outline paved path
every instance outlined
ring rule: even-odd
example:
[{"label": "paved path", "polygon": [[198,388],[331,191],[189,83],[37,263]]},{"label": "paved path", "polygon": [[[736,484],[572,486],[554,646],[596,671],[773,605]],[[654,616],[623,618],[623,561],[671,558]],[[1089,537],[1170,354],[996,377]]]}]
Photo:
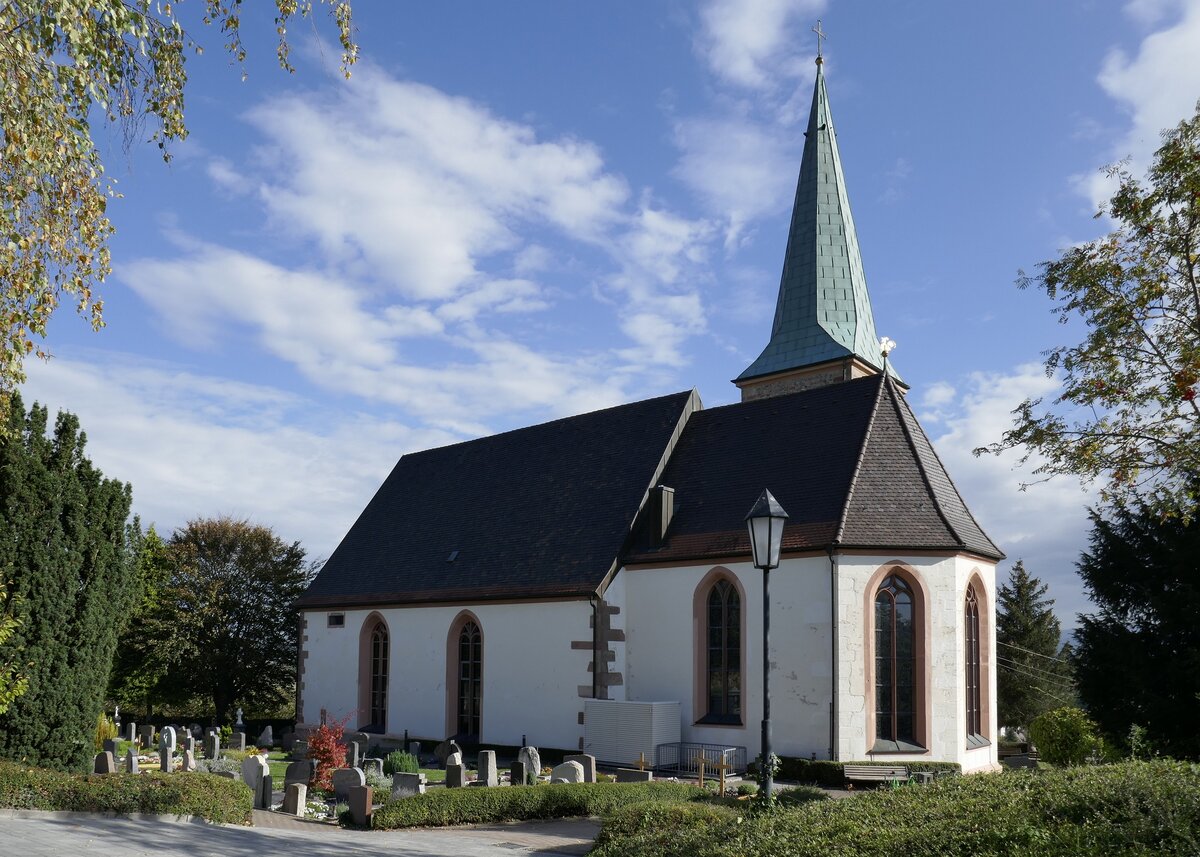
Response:
[{"label": "paved path", "polygon": [[389,832],[351,831],[315,826],[312,830],[220,826],[197,822],[176,822],[56,813],[29,813],[14,817],[11,813],[0,816],[0,855],[27,857],[245,857],[261,857],[265,854],[285,854],[289,857],[365,857],[372,854],[393,857],[514,857],[521,854],[554,855],[584,855],[590,850],[599,828],[597,821],[572,820]]}]

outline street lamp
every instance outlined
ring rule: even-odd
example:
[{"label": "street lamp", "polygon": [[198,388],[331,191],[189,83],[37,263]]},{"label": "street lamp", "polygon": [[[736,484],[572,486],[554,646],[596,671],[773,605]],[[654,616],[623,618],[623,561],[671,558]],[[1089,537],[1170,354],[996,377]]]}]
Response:
[{"label": "street lamp", "polygon": [[763,709],[761,747],[761,776],[764,799],[770,801],[773,784],[773,772],[771,742],[769,678],[769,630],[770,626],[769,571],[779,565],[784,522],[789,516],[769,491],[764,489],[746,517],[750,539],[754,566],[763,571]]}]

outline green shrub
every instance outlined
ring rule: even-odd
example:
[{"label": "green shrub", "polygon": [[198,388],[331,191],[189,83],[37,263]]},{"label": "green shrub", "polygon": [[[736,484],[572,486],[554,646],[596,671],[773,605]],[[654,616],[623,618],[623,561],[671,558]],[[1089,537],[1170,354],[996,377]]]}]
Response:
[{"label": "green shrub", "polygon": [[[845,784],[844,764],[865,765],[880,763],[867,761],[855,762],[838,762],[827,760],[814,760],[792,757],[780,757],[780,769],[776,779],[787,781],[811,783],[840,788]],[[905,762],[911,772],[923,771],[961,773],[961,767],[958,763],[919,761]]]},{"label": "green shrub", "polygon": [[419,762],[417,758],[405,751],[393,751],[386,756],[383,761],[383,772],[389,776],[395,773],[417,773],[419,769]]},{"label": "green shrub", "polygon": [[202,773],[172,774],[149,772],[138,774],[83,775],[69,774],[0,761],[0,807],[8,808],[90,812],[143,813],[199,816],[218,823],[248,824],[251,818],[252,802],[250,790],[243,783]]},{"label": "green shrub", "polygon": [[705,798],[707,793],[695,786],[679,783],[658,782],[654,783],[590,783],[543,785],[526,788],[484,788],[442,789],[413,797],[391,800],[373,814],[373,828],[390,829],[423,826],[435,826],[600,815],[632,803],[661,801],[677,803]]},{"label": "green shrub", "polygon": [[1054,765],[1082,765],[1102,749],[1096,725],[1082,710],[1072,707],[1062,707],[1041,714],[1029,726],[1030,736],[1039,753],[1042,760]]},{"label": "green shrub", "polygon": [[1013,857],[1017,855],[1068,857],[1084,854],[1150,854],[1178,857],[1200,853],[1200,764],[1154,761],[948,778],[923,786],[873,791],[846,800],[813,802],[764,814],[730,813],[632,807],[607,817],[594,857],[762,857],[785,854],[796,857],[850,857],[854,855],[912,855],[918,857]]},{"label": "green shrub", "polygon": [[736,793],[740,796],[747,796],[756,794],[759,788],[757,784],[750,782],[744,782],[737,785]]},{"label": "green shrub", "polygon": [[97,753],[102,752],[105,740],[115,740],[118,734],[118,730],[114,721],[101,712],[97,718],[94,740],[94,748]]},{"label": "green shrub", "polygon": [[797,806],[808,802],[825,800],[829,799],[829,795],[818,787],[801,785],[782,789],[776,794],[776,803],[780,806]]}]

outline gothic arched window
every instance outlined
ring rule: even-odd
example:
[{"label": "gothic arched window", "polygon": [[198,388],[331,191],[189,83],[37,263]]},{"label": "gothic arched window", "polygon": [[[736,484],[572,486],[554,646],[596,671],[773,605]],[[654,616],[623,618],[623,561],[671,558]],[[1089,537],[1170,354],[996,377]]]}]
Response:
[{"label": "gothic arched window", "polygon": [[980,633],[979,603],[974,585],[969,585],[966,592],[964,615],[965,645],[966,734],[968,738],[981,739],[983,731],[982,725]]},{"label": "gothic arched window", "polygon": [[916,744],[916,662],[916,638],[914,596],[910,585],[898,575],[892,574],[881,583],[874,600],[875,656],[875,697],[876,739],[906,744]]},{"label": "gothic arched window", "polygon": [[457,692],[456,735],[477,739],[480,734],[482,699],[482,635],[475,621],[469,619],[463,623],[458,635],[457,650]]},{"label": "gothic arched window", "polygon": [[388,663],[388,646],[389,640],[386,625],[380,621],[375,624],[371,634],[370,651],[370,694],[369,717],[371,725],[381,732],[386,732],[387,712]]},{"label": "gothic arched window", "polygon": [[711,587],[706,602],[706,664],[707,710],[705,722],[741,724],[741,600],[738,591],[728,579],[720,579]]}]

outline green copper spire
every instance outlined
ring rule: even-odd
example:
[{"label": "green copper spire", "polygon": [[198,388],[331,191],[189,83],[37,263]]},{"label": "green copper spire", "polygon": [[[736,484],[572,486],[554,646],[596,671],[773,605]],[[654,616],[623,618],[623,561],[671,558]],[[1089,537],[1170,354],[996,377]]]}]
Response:
[{"label": "green copper spire", "polygon": [[885,365],[876,334],[856,233],[850,209],[820,58],[818,58],[816,80],[771,338],[763,353],[737,378],[737,383],[854,356],[878,371]]}]

